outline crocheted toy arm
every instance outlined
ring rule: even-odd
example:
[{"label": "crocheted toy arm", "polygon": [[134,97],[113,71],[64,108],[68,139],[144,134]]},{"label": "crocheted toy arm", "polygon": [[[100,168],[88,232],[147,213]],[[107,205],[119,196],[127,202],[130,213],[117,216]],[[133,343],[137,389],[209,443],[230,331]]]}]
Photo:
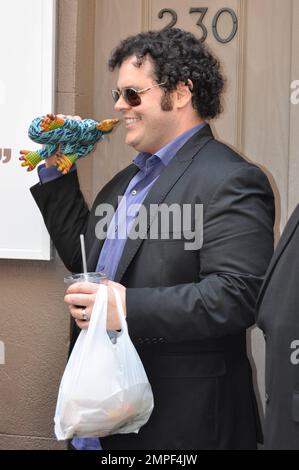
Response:
[{"label": "crocheted toy arm", "polygon": [[34,151],[24,150],[20,150],[21,155],[18,159],[22,162],[20,166],[27,167],[27,172],[31,171],[43,160],[50,157],[58,151],[58,146],[51,144],[53,145],[48,145],[44,147],[41,149]]}]

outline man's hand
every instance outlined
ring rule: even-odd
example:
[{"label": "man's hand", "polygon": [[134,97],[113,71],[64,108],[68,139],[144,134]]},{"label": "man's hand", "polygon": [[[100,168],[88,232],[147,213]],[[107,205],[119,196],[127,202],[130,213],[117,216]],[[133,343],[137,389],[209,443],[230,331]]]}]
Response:
[{"label": "man's hand", "polygon": [[51,167],[55,167],[56,165],[56,160],[57,156],[60,156],[59,152],[56,153],[50,157],[44,159],[45,167],[47,168]]},{"label": "man's hand", "polygon": [[[84,329],[88,328],[90,317],[91,316],[97,292],[99,288],[99,284],[87,282],[79,282],[71,285],[67,290],[64,300],[68,305],[70,312],[79,328]],[[119,320],[118,315],[114,293],[112,287],[119,291],[124,312],[126,316],[126,289],[122,284],[107,280],[101,282],[108,286],[107,326],[107,330],[118,330],[122,328]],[[86,320],[83,320],[82,313],[84,312],[86,316]]]}]

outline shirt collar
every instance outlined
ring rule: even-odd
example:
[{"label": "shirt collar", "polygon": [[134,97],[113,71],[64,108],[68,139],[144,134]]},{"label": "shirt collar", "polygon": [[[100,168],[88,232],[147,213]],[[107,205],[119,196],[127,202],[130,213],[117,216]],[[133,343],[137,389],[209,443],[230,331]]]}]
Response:
[{"label": "shirt collar", "polygon": [[187,131],[177,137],[171,141],[155,153],[156,154],[144,153],[146,152],[140,153],[133,159],[133,163],[142,171],[148,173],[152,167],[160,163],[161,163],[166,167],[182,146],[197,132],[207,124],[204,122],[193,127]]}]

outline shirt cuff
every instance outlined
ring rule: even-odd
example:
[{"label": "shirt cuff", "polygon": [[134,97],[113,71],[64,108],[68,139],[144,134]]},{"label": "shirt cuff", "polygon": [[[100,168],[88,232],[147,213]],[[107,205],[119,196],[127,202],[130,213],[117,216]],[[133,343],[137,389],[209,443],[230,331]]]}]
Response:
[{"label": "shirt cuff", "polygon": [[[58,167],[46,167],[45,164],[41,164],[43,165],[39,165],[37,170],[41,185],[64,176],[57,168]],[[75,164],[70,170],[69,173],[70,173],[76,170]]]}]

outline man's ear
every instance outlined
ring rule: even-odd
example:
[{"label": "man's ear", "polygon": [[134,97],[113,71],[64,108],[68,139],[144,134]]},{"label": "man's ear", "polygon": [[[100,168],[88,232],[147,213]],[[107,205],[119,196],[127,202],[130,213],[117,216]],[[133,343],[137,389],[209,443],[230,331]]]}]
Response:
[{"label": "man's ear", "polygon": [[192,99],[192,95],[193,83],[189,79],[187,83],[182,82],[182,81],[178,82],[177,86],[174,92],[176,100],[176,104],[178,108],[181,108],[186,106]]}]

